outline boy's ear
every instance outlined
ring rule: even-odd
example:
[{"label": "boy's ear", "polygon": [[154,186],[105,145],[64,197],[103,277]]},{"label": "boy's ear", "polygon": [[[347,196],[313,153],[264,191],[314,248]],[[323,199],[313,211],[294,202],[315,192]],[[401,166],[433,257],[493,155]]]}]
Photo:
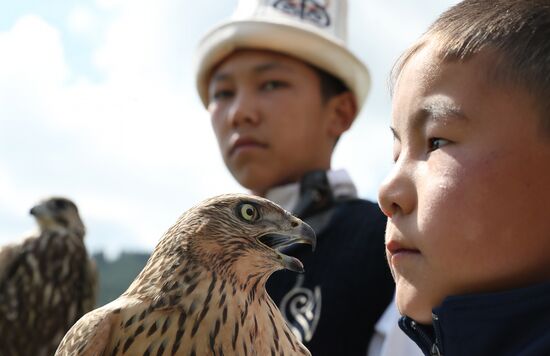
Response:
[{"label": "boy's ear", "polygon": [[339,137],[350,128],[357,114],[357,107],[354,95],[349,91],[336,95],[329,99],[328,103],[331,114],[331,116],[328,128],[329,134],[335,138]]}]

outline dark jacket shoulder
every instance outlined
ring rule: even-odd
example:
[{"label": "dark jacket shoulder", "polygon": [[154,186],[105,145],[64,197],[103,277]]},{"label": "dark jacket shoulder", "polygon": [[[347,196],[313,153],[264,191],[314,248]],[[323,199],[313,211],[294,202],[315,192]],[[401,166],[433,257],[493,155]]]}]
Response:
[{"label": "dark jacket shoulder", "polygon": [[492,355],[507,356],[550,356],[550,281],[543,284],[497,293],[447,297],[441,305],[433,310],[433,325],[429,326],[417,324],[412,319],[405,317],[400,320],[400,327],[416,342],[426,355],[434,355],[457,356],[461,355],[478,356]]}]

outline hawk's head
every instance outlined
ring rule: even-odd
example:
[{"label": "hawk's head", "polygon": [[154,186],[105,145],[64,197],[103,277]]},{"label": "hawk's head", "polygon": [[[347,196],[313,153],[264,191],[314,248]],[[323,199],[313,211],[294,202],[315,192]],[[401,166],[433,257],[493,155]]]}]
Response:
[{"label": "hawk's head", "polygon": [[30,210],[30,214],[34,216],[41,230],[46,231],[54,231],[65,232],[69,231],[75,233],[80,236],[84,236],[85,228],[83,223],[79,215],[77,207],[71,200],[60,197],[52,197],[43,200],[36,205]]},{"label": "hawk's head", "polygon": [[293,271],[302,272],[303,266],[299,259],[282,254],[280,248],[296,243],[306,243],[314,246],[316,241],[314,231],[310,226],[272,202],[266,199],[254,196],[241,194],[227,194],[208,199],[185,213],[169,231],[167,235],[180,235],[175,240],[184,245],[187,255],[207,267],[219,272],[228,271],[241,276],[257,273],[271,274],[273,271],[285,268]]}]

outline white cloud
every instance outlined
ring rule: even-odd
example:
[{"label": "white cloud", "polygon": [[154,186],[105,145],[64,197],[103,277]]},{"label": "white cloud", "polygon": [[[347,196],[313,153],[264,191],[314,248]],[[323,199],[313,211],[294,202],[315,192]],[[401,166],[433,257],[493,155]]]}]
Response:
[{"label": "white cloud", "polygon": [[37,16],[33,15],[28,15],[19,19],[9,32],[0,33],[0,81],[1,95],[0,100],[9,100],[10,94],[23,92],[36,94],[61,84],[67,79],[69,72],[65,60],[59,31]]},{"label": "white cloud", "polygon": [[95,4],[101,9],[106,10],[111,10],[116,8],[122,4],[126,0],[95,0]]},{"label": "white cloud", "polygon": [[22,212],[28,211],[34,201],[33,197],[18,186],[14,180],[13,176],[9,169],[2,165],[0,168],[0,197],[2,197],[0,201],[0,210],[7,214],[14,216],[18,215]]},{"label": "white cloud", "polygon": [[89,8],[81,6],[75,6],[68,15],[67,22],[68,27],[71,32],[78,34],[88,34],[93,27],[96,21],[95,17]]}]

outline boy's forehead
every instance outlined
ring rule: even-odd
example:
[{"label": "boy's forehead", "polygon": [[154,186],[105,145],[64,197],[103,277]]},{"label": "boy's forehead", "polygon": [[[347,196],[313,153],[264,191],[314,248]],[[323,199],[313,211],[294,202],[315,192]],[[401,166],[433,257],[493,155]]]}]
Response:
[{"label": "boy's forehead", "polygon": [[395,85],[395,90],[393,94],[392,107],[393,110],[392,121],[395,121],[396,117],[408,117],[407,112],[412,109],[411,104],[415,107],[419,106],[419,102],[425,93],[429,92],[434,83],[441,74],[441,63],[431,46],[422,46],[406,60],[399,72]]},{"label": "boy's forehead", "polygon": [[397,80],[396,87],[399,87],[400,82],[404,81],[406,86],[411,76],[415,76],[415,81],[422,86],[426,86],[442,73],[444,61],[440,57],[436,43],[430,42],[426,42],[418,47],[407,59],[400,71]]},{"label": "boy's forehead", "polygon": [[301,60],[285,54],[271,51],[256,49],[239,49],[234,51],[223,59],[220,62],[214,69],[211,75],[210,82],[222,79],[226,79],[238,72],[260,73],[276,69],[290,71],[295,71],[308,66],[308,64]]},{"label": "boy's forehead", "polygon": [[[488,73],[498,56],[492,51],[482,51],[465,60],[444,60],[441,55],[436,45],[428,43],[410,56],[402,67],[396,82],[392,108],[392,126],[396,125],[396,121],[410,125],[419,114],[433,118],[444,117],[460,117],[465,118],[485,107],[483,97],[487,99],[495,97],[496,93],[515,92],[519,88],[508,88],[502,85],[496,86]],[[493,105],[499,105],[496,101]]]},{"label": "boy's forehead", "polygon": [[505,56],[497,50],[490,47],[486,47],[475,53],[464,58],[444,57],[445,49],[444,45],[436,38],[432,38],[418,43],[401,64],[394,75],[396,88],[401,80],[404,72],[412,72],[421,83],[428,83],[432,80],[445,74],[445,72],[456,70],[452,65],[467,65],[469,70],[478,72],[483,82],[490,82],[491,85],[495,84],[504,85],[506,81],[498,80],[498,74],[497,70],[506,60]]},{"label": "boy's forehead", "polygon": [[[395,90],[394,95],[409,90],[412,85],[417,89],[416,93],[425,93],[434,89],[434,86],[444,85],[448,86],[452,83],[458,86],[470,87],[472,91],[503,89],[506,87],[505,83],[495,81],[495,64],[501,60],[501,56],[495,51],[489,49],[485,49],[468,58],[460,60],[456,59],[443,59],[440,48],[434,43],[427,43],[419,48],[405,62],[399,72],[395,84]],[[458,80],[456,73],[462,73],[466,76],[474,78],[476,80]],[[450,77],[454,79],[449,83]]]}]

